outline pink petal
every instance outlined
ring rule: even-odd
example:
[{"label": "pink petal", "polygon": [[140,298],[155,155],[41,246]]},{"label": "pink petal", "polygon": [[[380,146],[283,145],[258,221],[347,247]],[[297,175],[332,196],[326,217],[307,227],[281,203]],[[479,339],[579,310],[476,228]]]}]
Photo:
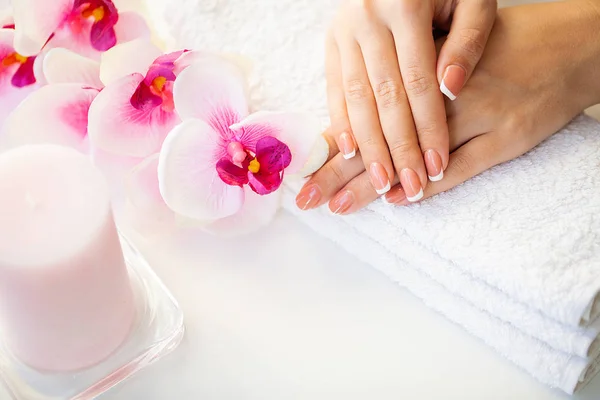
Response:
[{"label": "pink petal", "polygon": [[144,157],[158,152],[167,134],[179,121],[176,113],[164,111],[161,106],[150,109],[141,110],[134,108],[130,99],[144,78],[141,74],[133,74],[120,79],[105,87],[91,105],[89,115],[89,132],[90,140],[94,146],[114,154],[138,157]]},{"label": "pink petal", "polygon": [[7,28],[14,29],[14,19],[12,15],[12,9],[9,7],[5,8],[0,9],[0,28],[4,29]]},{"label": "pink petal", "polygon": [[249,234],[262,228],[271,222],[275,216],[279,207],[281,199],[281,193],[277,192],[266,196],[260,196],[253,192],[250,188],[245,187],[245,201],[241,210],[233,215],[213,222],[202,228],[204,230],[210,233],[221,236],[229,237]]},{"label": "pink petal", "polygon": [[260,172],[274,173],[282,171],[289,166],[292,158],[290,150],[288,146],[277,139],[269,136],[263,138],[257,142],[256,149],[256,156],[257,160],[260,164]]},{"label": "pink petal", "polygon": [[125,194],[128,207],[127,214],[129,221],[137,231],[143,234],[161,231],[162,234],[166,234],[175,228],[175,214],[165,203],[160,193],[158,179],[158,171],[159,155],[156,154],[147,158],[134,168],[127,176],[125,180]]},{"label": "pink petal", "polygon": [[[120,12],[118,21],[114,28],[117,40],[117,44],[125,43],[137,39],[150,39],[151,34],[148,26],[144,18],[139,14],[135,12]],[[117,5],[118,9],[122,8]]]},{"label": "pink petal", "polygon": [[17,52],[25,56],[33,56],[39,53],[44,45],[50,37],[57,29],[71,12],[74,5],[74,0],[47,0],[43,1],[37,0],[18,0],[12,2],[13,8],[13,14],[16,27],[15,42],[15,48]]},{"label": "pink petal", "polygon": [[8,117],[26,97],[39,88],[39,85],[33,85],[23,88],[16,88],[9,84],[5,86],[5,83],[10,81],[3,81],[2,75],[0,73],[0,138],[3,133],[3,125]]},{"label": "pink petal", "polygon": [[76,148],[81,151],[86,151],[87,145],[87,132],[88,110],[92,101],[97,94],[98,90],[84,87],[78,84],[57,84],[42,87],[23,101],[9,117],[5,127],[5,133],[11,146],[15,146],[27,144],[57,144]]},{"label": "pink petal", "polygon": [[240,121],[248,112],[247,98],[245,84],[242,73],[231,63],[222,59],[212,57],[201,63],[192,65],[187,68],[176,78],[174,89],[174,96],[175,106],[182,119],[197,118],[206,122],[219,131],[228,132],[229,125]]},{"label": "pink petal", "polygon": [[216,166],[217,172],[221,180],[227,184],[242,187],[243,185],[248,183],[248,171],[247,167],[240,167],[234,164],[227,158],[223,158],[217,162]]},{"label": "pink petal", "polygon": [[82,20],[78,22],[80,25],[76,34],[68,23],[63,25],[55,31],[52,37],[44,47],[47,50],[54,48],[64,48],[86,57],[96,60],[99,60],[102,53],[93,47],[90,38],[93,22],[90,20]]},{"label": "pink petal", "polygon": [[165,141],[161,153],[159,163],[159,180],[161,194],[168,206],[174,211],[182,216],[203,221],[223,218],[234,214],[240,210],[244,201],[244,191],[241,187],[228,185],[219,178],[216,168],[217,161],[226,156],[225,144],[220,134],[201,120],[189,119],[173,129]]},{"label": "pink petal", "polygon": [[131,74],[136,73],[146,75],[149,68],[156,58],[162,55],[161,51],[149,41],[145,39],[139,39],[126,43],[120,44],[105,52],[101,55],[100,74],[100,78],[105,85],[109,85],[112,82]]},{"label": "pink petal", "polygon": [[281,185],[283,178],[283,172],[275,172],[273,173],[264,173],[254,174],[250,173],[248,174],[249,180],[249,184],[252,190],[256,193],[263,196],[270,194],[276,191]]},{"label": "pink petal", "polygon": [[293,174],[301,170],[308,161],[313,147],[321,135],[320,123],[317,118],[308,114],[299,113],[258,111],[260,112],[252,114],[239,123],[231,127],[237,136],[243,138],[242,142],[258,140],[263,137],[268,136],[273,136],[288,146],[292,154],[292,160],[285,172]]},{"label": "pink petal", "polygon": [[97,61],[84,57],[69,50],[61,48],[56,48],[49,50],[44,59],[43,66],[44,75],[48,83],[74,83],[85,84],[95,88],[101,88],[104,86],[99,77],[100,69],[100,65]]}]

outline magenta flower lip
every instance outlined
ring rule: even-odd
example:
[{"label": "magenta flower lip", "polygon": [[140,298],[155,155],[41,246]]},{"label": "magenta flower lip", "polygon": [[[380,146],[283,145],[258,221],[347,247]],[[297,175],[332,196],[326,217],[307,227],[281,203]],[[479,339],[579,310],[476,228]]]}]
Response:
[{"label": "magenta flower lip", "polygon": [[256,152],[255,156],[246,148],[246,157],[239,167],[230,156],[220,159],[216,166],[219,176],[223,182],[229,185],[241,187],[247,183],[253,191],[260,195],[267,195],[277,190],[282,183],[284,170],[291,162],[292,156],[288,146],[272,136],[267,136],[262,138],[255,143]]},{"label": "magenta flower lip", "polygon": [[99,51],[105,51],[116,45],[117,41],[116,35],[114,27],[117,23],[119,19],[118,11],[111,0],[76,0],[74,6],[74,11],[84,18],[95,18],[91,28],[90,37],[91,44],[93,48]]}]

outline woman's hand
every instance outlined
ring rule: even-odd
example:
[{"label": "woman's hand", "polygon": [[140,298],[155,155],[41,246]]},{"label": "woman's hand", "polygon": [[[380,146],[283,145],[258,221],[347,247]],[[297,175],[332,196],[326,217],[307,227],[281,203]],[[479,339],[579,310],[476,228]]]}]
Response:
[{"label": "woman's hand", "polygon": [[[452,152],[444,180],[430,184],[425,191],[426,198],[449,189],[495,165],[517,157],[531,149],[565,125],[575,116],[589,106],[600,102],[600,0],[578,0],[562,3],[539,4],[505,9],[500,12],[484,54],[471,78],[456,102],[446,102]],[[344,160],[342,154],[337,154],[311,178],[297,197],[298,207],[305,209],[316,207],[330,200],[329,207],[333,213],[345,214],[357,211],[378,197],[360,159]],[[408,204],[406,187],[396,186],[385,196],[388,202],[404,205]]]},{"label": "woman's hand", "polygon": [[[456,98],[481,57],[496,14],[496,0],[344,0],[327,39],[327,73],[329,106],[332,123],[331,133],[344,157],[351,160],[359,151],[376,193],[382,194],[388,191],[396,173],[411,200],[419,200],[427,183],[428,175],[431,181],[441,180],[448,163],[449,152],[448,133],[442,92],[452,99]],[[451,32],[437,59],[431,26]]]}]

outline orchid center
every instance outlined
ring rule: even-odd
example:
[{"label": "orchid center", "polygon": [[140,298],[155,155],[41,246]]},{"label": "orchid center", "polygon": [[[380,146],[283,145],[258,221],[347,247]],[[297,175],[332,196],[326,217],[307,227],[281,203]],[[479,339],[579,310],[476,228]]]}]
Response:
[{"label": "orchid center", "polygon": [[13,52],[0,60],[0,69],[14,68],[14,73],[11,79],[12,86],[17,87],[24,87],[35,83],[36,81],[34,70],[34,65],[35,57],[26,57],[16,52]]},{"label": "orchid center", "polygon": [[247,150],[243,143],[237,142],[230,142],[226,147],[227,156],[220,159],[216,165],[217,173],[223,182],[232,186],[240,186],[249,185],[252,190],[260,195],[265,195],[273,192],[278,189],[282,182],[285,168],[289,166],[292,158],[290,150],[286,144],[271,136],[267,136],[257,140],[255,154]]},{"label": "orchid center", "polygon": [[251,160],[248,166],[248,171],[249,171],[255,174],[259,172],[260,170],[260,162],[255,158],[252,160]]},{"label": "orchid center", "polygon": [[91,5],[88,6],[88,7],[83,10],[81,14],[83,18],[88,18],[93,17],[95,22],[99,22],[100,21],[104,18],[105,14],[105,7],[101,6],[95,8]]}]

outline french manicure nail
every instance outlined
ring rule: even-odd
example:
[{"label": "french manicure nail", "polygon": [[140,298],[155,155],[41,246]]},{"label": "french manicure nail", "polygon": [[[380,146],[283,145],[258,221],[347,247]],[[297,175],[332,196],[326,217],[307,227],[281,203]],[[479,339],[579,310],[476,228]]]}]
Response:
[{"label": "french manicure nail", "polygon": [[386,170],[383,165],[377,162],[373,162],[370,166],[370,175],[371,181],[378,195],[382,195],[386,193],[390,190],[391,186],[389,178]]},{"label": "french manicure nail", "polygon": [[320,201],[322,196],[321,191],[318,185],[314,184],[310,184],[302,189],[296,198],[296,204],[300,209],[305,210],[311,209],[317,206]]},{"label": "french manicure nail", "polygon": [[425,152],[425,163],[427,168],[429,180],[432,182],[436,182],[443,179],[444,174],[441,157],[437,151],[433,150],[429,150]]},{"label": "french manicure nail", "polygon": [[401,183],[406,195],[406,199],[410,202],[417,202],[423,198],[424,194],[419,177],[416,172],[411,169],[406,168],[401,171],[400,177]]},{"label": "french manicure nail", "polygon": [[393,205],[401,203],[406,200],[406,196],[405,191],[399,186],[391,190],[386,195],[382,197],[385,202],[391,205]]},{"label": "french manicure nail", "polygon": [[339,193],[330,201],[329,208],[332,214],[338,215],[342,215],[346,213],[351,208],[354,203],[354,193],[348,190],[344,191]]},{"label": "french manicure nail", "polygon": [[466,77],[466,73],[465,69],[457,65],[451,65],[446,68],[440,87],[440,91],[445,95],[451,100],[454,101],[462,89],[465,83]]},{"label": "french manicure nail", "polygon": [[355,157],[356,153],[356,149],[354,141],[350,134],[345,132],[340,135],[339,139],[340,149],[345,160]]}]

